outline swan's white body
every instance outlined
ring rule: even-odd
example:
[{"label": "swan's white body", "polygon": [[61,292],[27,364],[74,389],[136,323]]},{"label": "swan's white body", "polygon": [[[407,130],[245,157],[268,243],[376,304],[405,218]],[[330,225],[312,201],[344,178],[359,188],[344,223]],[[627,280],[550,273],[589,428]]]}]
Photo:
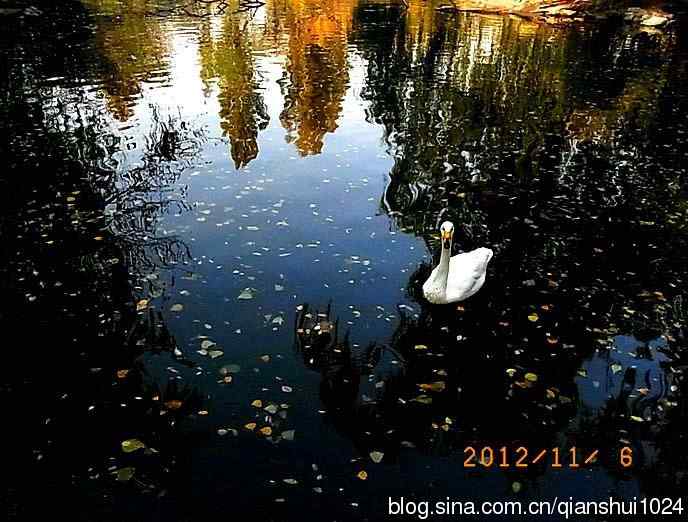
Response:
[{"label": "swan's white body", "polygon": [[453,235],[453,225],[449,222],[444,222],[441,227],[442,237],[442,249],[440,261],[423,286],[423,293],[427,300],[434,304],[446,304],[464,300],[475,294],[483,285],[485,281],[487,266],[494,253],[491,249],[482,247],[469,252],[451,256],[451,239]]}]

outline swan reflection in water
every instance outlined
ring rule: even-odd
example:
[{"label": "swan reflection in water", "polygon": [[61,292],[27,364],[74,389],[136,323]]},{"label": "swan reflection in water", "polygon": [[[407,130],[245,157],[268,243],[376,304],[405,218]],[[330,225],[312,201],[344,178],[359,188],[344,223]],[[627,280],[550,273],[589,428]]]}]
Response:
[{"label": "swan reflection in water", "polygon": [[[522,387],[515,386],[504,370],[508,367],[506,346],[495,332],[479,337],[471,323],[482,324],[478,316],[496,318],[483,310],[459,312],[455,306],[422,306],[418,314],[412,314],[400,307],[399,324],[388,345],[373,343],[363,346],[357,344],[348,330],[343,333],[330,303],[322,312],[305,304],[298,312],[295,325],[296,349],[306,367],[321,374],[320,396],[327,414],[326,418],[341,433],[347,436],[363,455],[374,449],[384,451],[386,458],[394,458],[403,448],[416,447],[423,451],[446,454],[455,451],[476,440],[498,443],[520,441],[550,443],[555,434],[576,413],[575,401],[543,403],[540,386],[521,378]],[[423,266],[414,276],[414,289],[427,275],[429,266]]]}]

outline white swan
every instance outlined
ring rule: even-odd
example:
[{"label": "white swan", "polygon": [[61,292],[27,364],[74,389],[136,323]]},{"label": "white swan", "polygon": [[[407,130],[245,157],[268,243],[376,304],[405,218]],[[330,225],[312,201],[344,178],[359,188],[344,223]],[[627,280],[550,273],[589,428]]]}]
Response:
[{"label": "white swan", "polygon": [[434,304],[446,304],[464,300],[473,295],[482,287],[485,281],[487,266],[494,253],[491,249],[483,247],[451,257],[451,247],[454,230],[453,223],[446,221],[440,226],[442,248],[440,260],[423,286],[423,293],[427,300]]}]

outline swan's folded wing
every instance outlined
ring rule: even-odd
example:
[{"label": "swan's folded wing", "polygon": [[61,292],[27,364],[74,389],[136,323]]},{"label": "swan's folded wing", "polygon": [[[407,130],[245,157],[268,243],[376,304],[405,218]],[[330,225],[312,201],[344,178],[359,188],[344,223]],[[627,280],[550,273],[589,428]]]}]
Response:
[{"label": "swan's folded wing", "polygon": [[491,249],[482,247],[475,250],[453,256],[450,260],[450,278],[452,277],[452,273],[461,274],[460,278],[469,278],[469,275],[479,279],[486,272],[488,264],[493,254]]},{"label": "swan's folded wing", "polygon": [[449,275],[447,283],[447,296],[450,300],[463,299],[475,293],[483,284],[488,263],[492,256],[492,250],[485,248],[480,248],[473,251],[453,256],[450,261],[450,266]]}]

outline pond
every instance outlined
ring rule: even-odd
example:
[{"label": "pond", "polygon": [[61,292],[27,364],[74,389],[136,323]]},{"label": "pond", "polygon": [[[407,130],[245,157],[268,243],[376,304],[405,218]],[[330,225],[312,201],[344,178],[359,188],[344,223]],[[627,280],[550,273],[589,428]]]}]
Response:
[{"label": "pond", "polygon": [[[11,521],[64,512],[72,520],[298,520],[383,520],[388,516],[389,500],[444,501],[620,500],[654,496],[677,498],[688,486],[685,293],[688,289],[688,64],[687,19],[677,7],[675,21],[663,29],[644,28],[619,18],[555,26],[516,17],[450,12],[431,0],[268,0],[254,3],[133,0],[71,0],[1,13],[3,63],[0,104],[3,130],[0,227],[3,348],[2,383],[8,466],[1,500]],[[439,224],[448,219],[456,225],[454,253],[485,246],[494,250],[483,289],[462,303],[430,305],[420,290],[440,252]],[[536,520],[562,520],[556,513]]]}]

